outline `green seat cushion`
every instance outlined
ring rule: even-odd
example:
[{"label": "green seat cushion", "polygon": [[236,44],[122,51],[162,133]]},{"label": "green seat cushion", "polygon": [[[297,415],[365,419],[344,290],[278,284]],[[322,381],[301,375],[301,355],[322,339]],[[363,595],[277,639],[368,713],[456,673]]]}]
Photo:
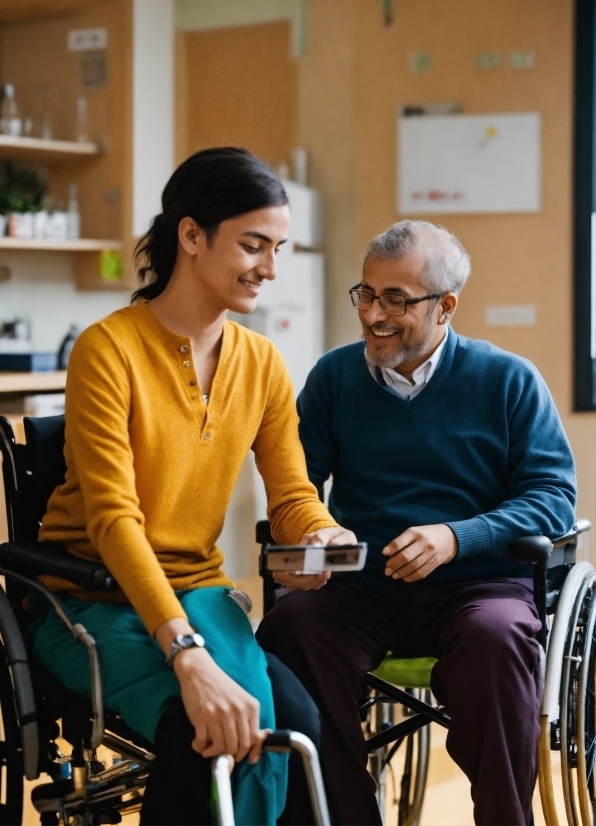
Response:
[{"label": "green seat cushion", "polygon": [[412,688],[430,688],[430,677],[432,668],[437,660],[431,657],[401,659],[388,655],[378,669],[372,672],[377,676],[396,686]]}]

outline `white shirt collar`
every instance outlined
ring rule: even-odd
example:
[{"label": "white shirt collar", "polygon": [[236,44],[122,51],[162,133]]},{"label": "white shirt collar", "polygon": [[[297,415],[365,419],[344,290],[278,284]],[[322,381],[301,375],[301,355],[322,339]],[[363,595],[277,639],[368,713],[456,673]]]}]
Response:
[{"label": "white shirt collar", "polygon": [[441,342],[432,355],[415,370],[412,375],[413,383],[392,368],[381,368],[381,372],[385,383],[403,398],[411,400],[421,392],[431,379],[438,366],[446,344],[449,333],[449,328],[447,327],[446,332]]}]

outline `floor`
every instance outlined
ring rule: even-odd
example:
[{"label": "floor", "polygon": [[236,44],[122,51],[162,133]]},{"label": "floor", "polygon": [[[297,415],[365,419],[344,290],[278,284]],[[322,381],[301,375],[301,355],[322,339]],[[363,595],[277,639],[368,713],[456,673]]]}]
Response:
[{"label": "floor", "polygon": [[[432,723],[431,730],[431,752],[427,788],[420,826],[474,826],[473,809],[467,778],[450,758],[445,749],[445,730]],[[559,754],[552,752],[555,795],[562,822],[565,822],[563,798],[561,788]],[[388,782],[385,826],[394,826],[397,822],[397,809],[391,781]],[[544,826],[545,822],[537,788],[534,797],[534,814],[536,826]],[[398,788],[401,775],[402,755],[398,752],[393,761],[393,776],[397,779]]]}]

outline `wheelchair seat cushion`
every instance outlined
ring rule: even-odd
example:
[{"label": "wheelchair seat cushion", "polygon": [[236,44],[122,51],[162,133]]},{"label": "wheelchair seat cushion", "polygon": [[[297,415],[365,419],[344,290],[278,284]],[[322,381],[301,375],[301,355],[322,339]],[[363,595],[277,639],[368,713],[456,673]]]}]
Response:
[{"label": "wheelchair seat cushion", "polygon": [[380,666],[373,673],[393,685],[410,688],[430,688],[430,678],[432,669],[437,660],[431,657],[419,658],[398,658],[388,655]]}]

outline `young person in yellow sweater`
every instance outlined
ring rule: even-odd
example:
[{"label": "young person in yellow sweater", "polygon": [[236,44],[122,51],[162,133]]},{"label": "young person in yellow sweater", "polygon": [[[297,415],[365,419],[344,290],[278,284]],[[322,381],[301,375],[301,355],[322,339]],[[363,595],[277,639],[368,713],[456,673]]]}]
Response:
[{"label": "young person in yellow sweater", "polygon": [[[355,541],[329,515],[309,480],[298,432],[292,385],[280,355],[270,341],[225,318],[228,310],[250,313],[265,282],[276,277],[275,253],[286,239],[290,216],[286,192],[273,170],[245,150],[222,148],[197,152],[177,169],[164,189],[160,213],[136,250],[143,285],[133,296],[133,304],[89,327],[78,339],[70,357],[66,393],[66,481],[53,494],[40,532],[41,541],[60,541],[79,557],[104,561],[119,583],[119,591],[89,596],[63,580],[45,578],[98,640],[104,678],[104,702],[156,748],[156,760],[149,776],[141,817],[142,824],[211,824],[209,805],[210,757],[226,752],[242,763],[234,771],[236,819],[241,824],[273,824],[280,815],[286,796],[286,761],[281,755],[260,754],[262,742],[283,708],[283,695],[312,717],[317,712],[305,691],[281,662],[265,659],[242,609],[228,593],[233,585],[222,570],[223,556],[216,543],[242,462],[251,448],[266,485],[272,531],[279,543]],[[89,675],[84,653],[52,613],[38,615],[32,626],[35,654],[66,686],[80,693],[89,692]],[[303,576],[295,584],[304,589],[324,585],[322,578]]]}]

